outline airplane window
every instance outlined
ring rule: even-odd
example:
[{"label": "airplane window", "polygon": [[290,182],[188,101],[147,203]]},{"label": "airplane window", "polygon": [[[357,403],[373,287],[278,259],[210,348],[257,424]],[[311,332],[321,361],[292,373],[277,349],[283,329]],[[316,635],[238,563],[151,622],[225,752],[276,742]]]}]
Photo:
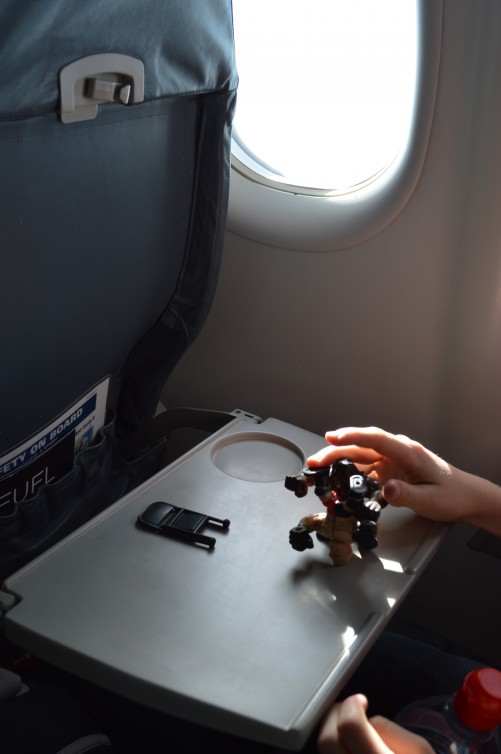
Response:
[{"label": "airplane window", "polygon": [[441,52],[443,0],[251,0],[233,0],[236,58],[239,75],[239,86],[233,132],[228,228],[231,232],[275,247],[327,251],[353,246],[378,233],[398,216],[414,192],[426,159],[434,112]]},{"label": "airplane window", "polygon": [[255,180],[264,180],[284,190],[344,189],[371,179],[392,162],[408,136],[415,90],[417,43],[417,17],[416,0],[308,0],[233,0],[239,88],[234,128],[234,158],[255,173]]}]

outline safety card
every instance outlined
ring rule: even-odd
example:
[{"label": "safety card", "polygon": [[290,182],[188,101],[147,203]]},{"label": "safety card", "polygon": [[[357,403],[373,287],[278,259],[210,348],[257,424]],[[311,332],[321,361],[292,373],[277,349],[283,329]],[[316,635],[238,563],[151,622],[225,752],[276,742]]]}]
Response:
[{"label": "safety card", "polygon": [[16,503],[20,503],[32,497],[41,486],[55,482],[72,469],[75,455],[87,447],[91,443],[99,429],[104,426],[109,382],[108,376],[42,430],[11,450],[0,459],[0,516],[12,513]]}]

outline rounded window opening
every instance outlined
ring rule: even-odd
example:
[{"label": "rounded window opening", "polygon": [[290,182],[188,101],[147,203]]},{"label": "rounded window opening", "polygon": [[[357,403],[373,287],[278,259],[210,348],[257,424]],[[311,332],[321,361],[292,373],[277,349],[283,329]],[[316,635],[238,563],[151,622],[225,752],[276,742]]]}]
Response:
[{"label": "rounded window opening", "polygon": [[320,194],[346,192],[372,181],[386,169],[406,146],[411,128],[416,91],[418,31],[417,0],[261,0],[233,0],[236,52],[240,82],[233,131],[233,168],[248,179],[293,193]]}]

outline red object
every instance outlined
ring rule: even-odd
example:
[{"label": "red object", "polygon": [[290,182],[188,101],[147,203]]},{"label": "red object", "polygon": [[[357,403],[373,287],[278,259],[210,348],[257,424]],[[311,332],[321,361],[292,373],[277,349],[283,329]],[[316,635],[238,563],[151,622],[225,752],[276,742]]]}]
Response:
[{"label": "red object", "polygon": [[479,732],[485,732],[493,729],[501,723],[501,671],[487,667],[470,672],[465,678],[463,683],[454,696],[454,708],[459,719],[467,726]]}]

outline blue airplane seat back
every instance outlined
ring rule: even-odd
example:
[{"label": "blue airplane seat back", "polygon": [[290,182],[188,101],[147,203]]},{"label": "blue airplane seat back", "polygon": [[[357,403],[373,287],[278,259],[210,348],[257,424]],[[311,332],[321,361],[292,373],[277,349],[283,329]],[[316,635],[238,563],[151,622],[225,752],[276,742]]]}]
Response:
[{"label": "blue airplane seat back", "polygon": [[6,1],[0,7],[0,76],[2,92],[0,107],[0,225],[2,232],[3,307],[0,454],[0,581],[158,469],[163,456],[161,441],[149,449],[138,446],[124,454],[119,444],[153,417],[168,375],[199,332],[211,307],[220,265],[228,199],[231,126],[237,89],[231,1],[216,3],[110,0],[104,9],[100,0],[71,5],[55,0],[43,4]]}]

